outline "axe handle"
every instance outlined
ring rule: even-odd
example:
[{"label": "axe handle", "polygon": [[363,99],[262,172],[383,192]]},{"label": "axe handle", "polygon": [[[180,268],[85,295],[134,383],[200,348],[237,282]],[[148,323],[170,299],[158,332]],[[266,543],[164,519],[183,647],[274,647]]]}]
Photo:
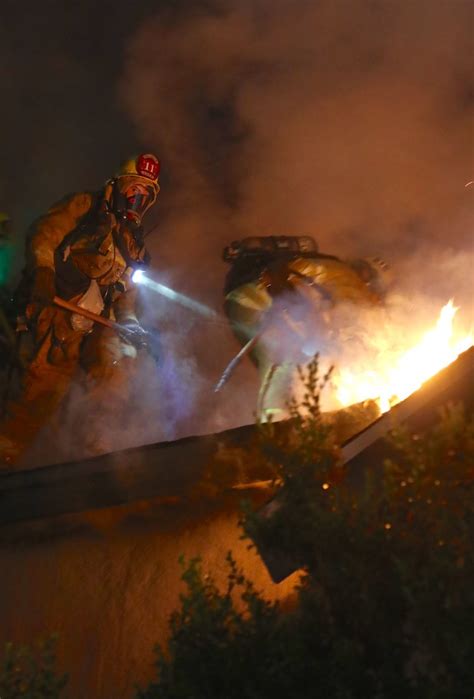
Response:
[{"label": "axe handle", "polygon": [[57,296],[54,296],[53,302],[55,305],[64,309],[82,316],[110,328],[117,330],[120,328],[119,324],[109,319],[92,312]]}]

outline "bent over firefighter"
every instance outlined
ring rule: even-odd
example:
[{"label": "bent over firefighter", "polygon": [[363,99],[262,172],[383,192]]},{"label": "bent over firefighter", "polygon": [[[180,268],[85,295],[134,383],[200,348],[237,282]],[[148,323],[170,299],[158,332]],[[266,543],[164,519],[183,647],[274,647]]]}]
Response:
[{"label": "bent over firefighter", "polygon": [[[106,431],[101,424],[112,409],[116,414],[126,406],[127,385],[132,379],[138,351],[146,334],[140,325],[136,313],[136,289],[132,280],[133,272],[150,264],[144,241],[143,216],[155,202],[159,191],[160,162],[153,154],[143,154],[125,161],[115,176],[98,192],[81,192],[67,196],[32,224],[26,241],[26,264],[19,292],[24,313],[19,319],[21,360],[26,367],[19,397],[7,403],[7,415],[0,427],[0,463],[8,465],[17,462],[61,403],[78,371],[83,370],[86,380],[88,398],[94,405],[94,428],[90,435],[90,452],[101,452],[109,447],[102,439]],[[119,333],[112,327],[105,327],[82,315],[81,309],[118,323],[124,332]],[[76,314],[56,305],[59,300],[67,300],[79,309]]]},{"label": "bent over firefighter", "polygon": [[286,402],[290,394],[297,364],[306,364],[316,352],[324,354],[324,343],[328,341],[333,325],[333,312],[336,307],[358,308],[378,305],[383,301],[385,285],[388,279],[387,266],[378,257],[348,261],[320,252],[314,239],[309,236],[254,236],[235,241],[224,249],[223,259],[231,265],[226,278],[224,309],[233,330],[242,346],[241,351],[228,366],[216,388],[218,391],[230,375],[234,363],[247,352],[259,371],[260,383],[258,412],[261,419],[284,417],[286,413]]}]

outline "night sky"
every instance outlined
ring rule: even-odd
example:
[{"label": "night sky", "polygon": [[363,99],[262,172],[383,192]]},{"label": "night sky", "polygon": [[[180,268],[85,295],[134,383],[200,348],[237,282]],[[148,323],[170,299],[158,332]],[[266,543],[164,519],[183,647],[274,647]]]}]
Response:
[{"label": "night sky", "polygon": [[[451,296],[468,308],[472,292],[472,187],[465,186],[473,177],[472,146],[474,4],[469,0],[250,0],[215,2],[102,0],[19,2],[3,0],[0,11],[1,158],[0,177],[0,209],[12,214],[18,245],[17,270],[21,265],[22,238],[27,224],[68,191],[99,188],[125,156],[143,149],[152,150],[162,159],[162,190],[147,225],[159,225],[150,242],[155,276],[219,310],[225,267],[220,258],[224,244],[250,234],[312,234],[325,252],[341,255],[381,255],[391,262],[407,291],[446,301]],[[241,386],[234,386],[233,407],[210,400],[209,387],[238,347],[224,324],[211,328],[162,306],[157,318],[176,350],[184,386],[193,386],[179,433],[227,426],[232,419],[249,421],[253,406],[248,406],[248,386],[256,387],[252,366],[240,368]]]}]

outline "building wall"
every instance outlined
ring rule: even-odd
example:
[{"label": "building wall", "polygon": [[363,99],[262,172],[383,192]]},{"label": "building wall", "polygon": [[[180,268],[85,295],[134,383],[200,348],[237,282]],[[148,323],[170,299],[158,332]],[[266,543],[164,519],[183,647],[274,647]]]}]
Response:
[{"label": "building wall", "polygon": [[183,586],[178,558],[182,553],[187,558],[201,555],[205,572],[211,572],[219,583],[226,577],[225,554],[231,549],[238,562],[269,599],[284,599],[290,597],[297,578],[296,573],[279,585],[274,585],[255,550],[246,550],[249,542],[240,540],[237,503],[235,498],[223,502],[197,502],[185,504],[147,502],[77,515],[0,528],[0,645],[7,641],[29,643],[36,637],[59,633],[58,657],[60,669],[68,671],[70,676],[67,696],[71,699],[132,699],[136,682],[143,685],[153,678],[153,644],[166,641],[169,614],[176,608]]}]

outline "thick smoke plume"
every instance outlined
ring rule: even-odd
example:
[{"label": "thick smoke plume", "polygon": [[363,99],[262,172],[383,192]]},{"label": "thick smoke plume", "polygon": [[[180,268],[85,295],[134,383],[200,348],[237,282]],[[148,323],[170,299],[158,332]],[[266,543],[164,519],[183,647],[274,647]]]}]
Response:
[{"label": "thick smoke plume", "polygon": [[[129,45],[121,87],[125,106],[144,138],[160,151],[170,180],[163,193],[171,212],[169,232],[181,254],[181,267],[186,267],[187,250],[198,251],[206,267],[217,259],[220,246],[233,235],[307,232],[315,235],[323,248],[360,254],[362,249],[405,257],[423,243],[444,247],[467,244],[470,193],[464,186],[472,177],[470,120],[473,106],[472,65],[472,3],[422,0],[415,3],[329,0],[318,2],[265,1],[216,4],[214,11],[164,13],[146,21]],[[194,273],[194,284],[204,285]]]},{"label": "thick smoke plume", "polygon": [[[141,135],[162,155],[165,178],[161,197],[167,212],[154,242],[157,274],[165,272],[168,282],[218,308],[225,268],[220,259],[221,248],[233,239],[256,234],[312,234],[323,251],[346,257],[380,254],[392,265],[408,326],[421,314],[432,325],[442,304],[453,296],[467,325],[472,316],[472,191],[464,186],[472,177],[470,121],[473,107],[472,67],[472,3],[422,0],[415,3],[330,0],[319,2],[263,1],[215,3],[193,12],[184,9],[162,12],[145,22],[129,43],[121,89],[122,100]],[[193,338],[201,376],[214,375],[207,348],[208,331],[197,324],[186,340]],[[212,354],[212,364],[225,363],[236,347],[220,329],[214,329],[223,352]],[[236,378],[227,396],[235,419],[235,402],[251,376],[246,370],[243,387]],[[204,412],[212,411],[212,404],[201,396]]]}]

